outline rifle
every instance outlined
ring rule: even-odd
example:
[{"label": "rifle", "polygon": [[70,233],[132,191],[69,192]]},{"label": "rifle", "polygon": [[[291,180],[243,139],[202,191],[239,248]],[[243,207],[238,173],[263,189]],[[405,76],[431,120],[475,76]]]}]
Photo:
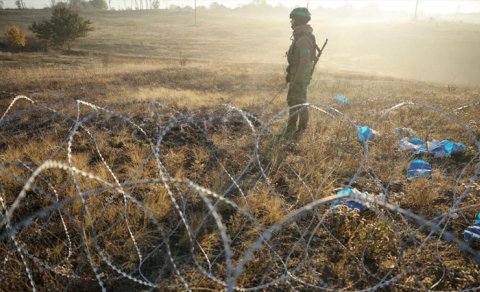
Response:
[{"label": "rifle", "polygon": [[311,76],[313,76],[313,73],[316,65],[319,60],[320,57],[324,49],[328,42],[328,38],[327,37],[321,49],[315,44],[316,46],[317,54],[314,60],[313,67],[312,66]]}]

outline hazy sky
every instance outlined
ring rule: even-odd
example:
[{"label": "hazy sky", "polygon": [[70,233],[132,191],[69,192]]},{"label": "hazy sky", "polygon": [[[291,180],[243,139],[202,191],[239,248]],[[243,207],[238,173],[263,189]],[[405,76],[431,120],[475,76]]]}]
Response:
[{"label": "hazy sky", "polygon": [[[355,8],[361,8],[369,5],[376,4],[381,9],[387,11],[411,11],[415,9],[416,0],[266,0],[269,5],[276,5],[280,4],[287,7],[304,6],[308,3],[309,7],[317,7],[340,8],[346,5],[349,5]],[[467,13],[474,12],[480,12],[480,0],[419,0],[419,12],[427,14]],[[197,6],[209,6],[211,3],[216,2],[229,7],[236,7],[247,4],[252,2],[252,0],[196,0]],[[171,5],[188,6],[193,6],[194,0],[160,0],[161,9]],[[50,5],[50,0],[24,0],[29,8],[42,8]],[[112,5],[117,9],[123,9],[130,4],[131,0],[111,0]],[[3,0],[5,7],[14,7],[15,0]]]}]

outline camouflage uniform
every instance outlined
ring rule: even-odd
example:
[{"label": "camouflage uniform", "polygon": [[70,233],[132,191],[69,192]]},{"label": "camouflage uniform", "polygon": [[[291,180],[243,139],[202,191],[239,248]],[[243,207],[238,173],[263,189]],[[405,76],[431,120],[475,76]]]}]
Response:
[{"label": "camouflage uniform", "polygon": [[[307,102],[307,88],[310,82],[313,64],[315,58],[316,48],[315,36],[312,34],[313,30],[310,25],[305,24],[294,27],[292,43],[287,54],[288,63],[287,74],[287,81],[289,84],[287,99],[288,106],[290,107]],[[287,135],[293,134],[296,131],[302,131],[306,129],[308,121],[308,107],[296,107],[289,110],[289,115],[288,124],[286,130]],[[297,127],[298,120],[298,129]]]}]

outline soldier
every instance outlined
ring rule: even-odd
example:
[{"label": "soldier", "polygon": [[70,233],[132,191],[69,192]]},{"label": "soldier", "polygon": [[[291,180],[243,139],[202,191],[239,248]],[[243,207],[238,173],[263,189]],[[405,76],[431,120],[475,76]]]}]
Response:
[{"label": "soldier", "polygon": [[[312,34],[313,30],[308,23],[311,19],[311,15],[307,8],[294,8],[290,14],[291,22],[291,26],[293,30],[293,34],[292,43],[287,53],[288,64],[287,71],[286,82],[290,84],[287,97],[287,104],[290,107],[307,102],[307,88],[310,82],[317,45],[316,44],[315,36]],[[308,106],[294,108],[289,110],[289,115],[287,127],[284,134],[288,137],[300,134],[306,129],[308,121]]]}]

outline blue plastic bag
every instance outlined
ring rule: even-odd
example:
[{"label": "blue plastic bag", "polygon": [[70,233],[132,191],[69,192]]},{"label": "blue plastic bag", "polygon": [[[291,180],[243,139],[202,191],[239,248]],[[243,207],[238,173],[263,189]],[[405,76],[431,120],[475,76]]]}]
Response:
[{"label": "blue plastic bag", "polygon": [[476,221],[475,221],[474,225],[472,225],[468,227],[464,231],[464,239],[473,239],[477,240],[480,239],[480,211],[477,215]]},{"label": "blue plastic bag", "polygon": [[421,146],[425,145],[425,142],[421,139],[418,137],[416,136],[411,138],[410,137],[409,142],[415,145],[421,145]]},{"label": "blue plastic bag", "polygon": [[439,140],[432,140],[431,142],[427,142],[427,144],[428,152],[436,157],[448,157],[452,155],[461,153],[465,152],[465,146],[461,143],[457,143],[447,140],[437,141]]},{"label": "blue plastic bag", "polygon": [[443,141],[435,140],[429,141],[425,143],[424,141],[417,137],[409,138],[405,137],[398,142],[400,149],[404,150],[408,150],[416,154],[430,154],[436,157],[449,157],[449,156],[465,152],[467,148],[461,143],[457,143],[447,140],[441,140]]},{"label": "blue plastic bag", "polygon": [[477,240],[480,239],[480,225],[473,225],[464,230],[464,239],[473,239]]},{"label": "blue plastic bag", "polygon": [[418,137],[413,137],[411,138],[405,137],[398,142],[400,149],[404,150],[408,150],[416,154],[424,154],[428,153],[427,146],[427,145],[423,140]]},{"label": "blue plastic bag", "polygon": [[357,126],[357,140],[362,143],[366,141],[372,141],[379,135],[376,131],[372,129],[367,126]]},{"label": "blue plastic bag", "polygon": [[347,97],[340,95],[336,95],[338,96],[335,96],[336,101],[341,104],[344,105],[348,105],[349,103],[349,101]]},{"label": "blue plastic bag", "polygon": [[[333,206],[337,206],[344,205],[350,208],[351,209],[356,209],[362,212],[368,209],[367,206],[352,200],[338,199],[333,202]],[[337,195],[341,195],[350,194],[353,192],[352,189],[348,188],[341,190],[336,193]]]},{"label": "blue plastic bag", "polygon": [[372,129],[367,126],[358,126],[357,129],[357,140],[360,142],[368,141],[368,140],[372,135]]},{"label": "blue plastic bag", "polygon": [[431,171],[432,169],[431,165],[427,162],[423,160],[415,160],[411,161],[407,176],[408,180],[417,177],[427,177],[431,175]]}]

